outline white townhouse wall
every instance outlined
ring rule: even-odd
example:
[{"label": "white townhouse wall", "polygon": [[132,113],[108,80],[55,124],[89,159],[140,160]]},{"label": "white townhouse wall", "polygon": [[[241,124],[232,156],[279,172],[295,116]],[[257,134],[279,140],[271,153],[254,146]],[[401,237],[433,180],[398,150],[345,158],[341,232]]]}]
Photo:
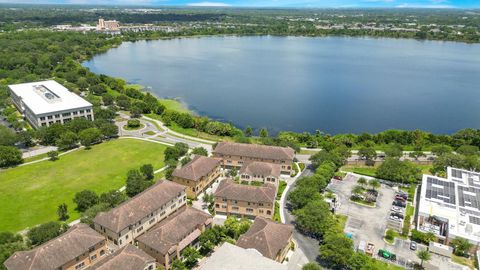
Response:
[{"label": "white townhouse wall", "polygon": [[119,247],[122,247],[128,244],[134,244],[136,238],[144,233],[155,225],[169,216],[180,208],[186,205],[186,187],[167,180],[160,180],[152,186],[134,197],[111,210],[97,214],[94,220],[94,229],[98,232],[106,237],[110,242]]},{"label": "white townhouse wall", "polygon": [[63,124],[75,118],[83,117],[89,120],[94,120],[92,104],[70,91],[62,85],[57,82],[52,80],[44,81],[10,85],[8,86],[10,90],[13,103],[21,113],[25,116],[28,121],[34,128],[38,128],[42,126],[49,126],[55,123]]}]

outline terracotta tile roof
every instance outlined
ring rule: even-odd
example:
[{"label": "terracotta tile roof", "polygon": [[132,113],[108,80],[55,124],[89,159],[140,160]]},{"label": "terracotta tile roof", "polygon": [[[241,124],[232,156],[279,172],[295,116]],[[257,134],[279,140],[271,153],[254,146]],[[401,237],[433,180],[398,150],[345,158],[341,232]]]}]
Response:
[{"label": "terracotta tile roof", "polygon": [[246,249],[251,248],[255,249],[261,253],[265,257],[275,260],[279,252],[283,250],[288,244],[293,232],[293,227],[289,225],[281,224],[261,217],[257,217],[252,225],[246,233],[240,236],[236,244],[238,246]]},{"label": "terracotta tile roof", "polygon": [[256,162],[249,162],[243,165],[240,170],[240,174],[256,175],[267,176],[273,176],[277,178],[279,178],[281,173],[281,166],[277,164],[270,163],[264,162],[258,162],[254,161]]},{"label": "terracotta tile roof", "polygon": [[265,159],[276,160],[293,160],[295,153],[294,149],[287,147],[269,146],[265,145],[251,144],[247,144],[227,142],[219,142],[213,151],[213,153],[218,154],[228,155],[235,156],[240,156]]},{"label": "terracotta tile roof", "polygon": [[214,194],[215,197],[220,197],[232,200],[244,201],[258,203],[274,203],[276,195],[277,190],[275,185],[266,183],[262,186],[252,186],[248,185],[238,184],[233,181],[229,179],[224,179],[226,180],[221,181]]},{"label": "terracotta tile roof", "polygon": [[113,209],[112,209],[107,212],[100,213],[95,217],[94,222],[115,232],[118,233],[129,226],[138,222],[173,199],[176,199],[181,192],[185,191],[186,187],[182,185],[166,180],[161,180],[141,193],[137,195]]},{"label": "terracotta tile roof", "polygon": [[203,177],[207,175],[215,169],[216,167],[220,165],[221,161],[218,159],[197,155],[189,162],[182,167],[174,170],[172,176],[186,179],[194,181],[199,181]]},{"label": "terracotta tile roof", "polygon": [[87,268],[87,270],[144,270],[147,265],[150,264],[155,263],[155,259],[141,250],[130,244],[118,250],[104,258],[100,261],[91,267]]},{"label": "terracotta tile roof", "polygon": [[60,236],[49,241],[31,250],[15,252],[12,256],[5,261],[4,265],[10,270],[48,270],[57,269],[69,262],[89,251],[90,248],[106,240],[104,236],[101,235],[87,225],[81,223],[71,227],[69,230]]},{"label": "terracotta tile roof", "polygon": [[137,241],[142,243],[164,255],[174,252],[177,246],[181,249],[197,238],[202,233],[198,228],[204,225],[208,225],[213,221],[212,216],[200,210],[195,209],[189,206],[185,206],[166,219],[157,224],[149,231],[137,238]]}]

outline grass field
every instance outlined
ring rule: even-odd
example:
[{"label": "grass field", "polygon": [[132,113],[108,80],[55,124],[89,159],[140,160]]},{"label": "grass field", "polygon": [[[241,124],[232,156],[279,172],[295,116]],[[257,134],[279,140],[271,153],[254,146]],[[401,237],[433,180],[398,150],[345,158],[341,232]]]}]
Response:
[{"label": "grass field", "polygon": [[0,172],[0,231],[8,230],[17,231],[41,223],[57,219],[56,211],[59,204],[67,203],[71,221],[77,219],[80,215],[74,210],[75,206],[72,200],[75,193],[84,189],[91,189],[98,193],[124,186],[127,170],[137,168],[146,163],[151,163],[156,170],[164,166],[163,151],[167,148],[160,144],[130,139],[119,139],[93,146],[90,150],[81,149],[60,157],[56,162],[44,161],[29,165],[13,168]]},{"label": "grass field", "polygon": [[470,269],[474,269],[475,268],[474,261],[470,259],[463,257],[457,256],[453,254],[452,255],[452,261],[459,264],[464,265],[470,268]]},{"label": "grass field", "polygon": [[[167,127],[173,131],[189,136],[194,137],[196,137],[202,139],[214,141],[231,141],[234,139],[230,137],[225,137],[213,135],[211,135],[207,133],[199,131],[193,128],[183,128],[177,125],[176,123],[172,122],[170,126]],[[146,114],[147,117],[158,120],[162,120],[160,116],[156,114],[150,113],[152,114]],[[176,135],[170,134],[174,136]]]},{"label": "grass field", "polygon": [[280,200],[283,193],[287,186],[287,185],[286,181],[281,180],[279,183],[279,185],[276,198],[278,200]]},{"label": "grass field", "polygon": [[368,176],[375,177],[376,169],[376,167],[366,166],[355,166],[357,167],[351,166],[344,166],[339,170],[347,172],[351,172],[359,174]]},{"label": "grass field", "polygon": [[[377,167],[367,166],[351,166],[347,165],[340,168],[341,171],[357,173],[358,174],[374,177],[376,173]],[[429,171],[432,166],[433,165],[417,165],[417,167],[421,169],[423,175],[424,174],[431,174]]]},{"label": "grass field", "polygon": [[187,112],[191,113],[191,111],[186,108],[185,105],[178,101],[173,99],[159,99],[160,103],[164,105],[166,108],[167,109],[176,111],[181,112]]}]

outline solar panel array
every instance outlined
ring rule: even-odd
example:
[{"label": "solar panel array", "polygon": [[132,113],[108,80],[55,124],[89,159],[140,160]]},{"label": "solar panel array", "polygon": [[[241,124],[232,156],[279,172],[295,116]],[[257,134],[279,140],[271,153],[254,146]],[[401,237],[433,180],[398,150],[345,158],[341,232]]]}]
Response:
[{"label": "solar panel array", "polygon": [[458,190],[459,204],[462,207],[466,207],[474,208],[480,210],[480,189],[478,188],[472,187],[458,186]]},{"label": "solar panel array", "polygon": [[435,178],[428,177],[427,180],[426,195],[427,199],[435,199],[440,200],[447,204],[455,205],[456,198],[455,191],[455,183],[453,182],[442,181],[442,180]]}]

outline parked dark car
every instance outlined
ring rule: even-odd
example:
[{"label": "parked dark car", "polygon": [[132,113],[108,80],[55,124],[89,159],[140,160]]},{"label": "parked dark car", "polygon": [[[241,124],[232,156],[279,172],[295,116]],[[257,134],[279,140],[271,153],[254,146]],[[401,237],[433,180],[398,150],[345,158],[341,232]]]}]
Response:
[{"label": "parked dark car", "polygon": [[406,200],[408,199],[408,194],[407,194],[403,192],[397,192],[396,197],[400,197]]},{"label": "parked dark car", "polygon": [[404,198],[401,196],[397,195],[396,197],[395,195],[395,200],[397,200],[405,202],[406,200],[406,198]]},{"label": "parked dark car", "polygon": [[392,205],[400,207],[405,208],[406,206],[405,202],[401,202],[396,200],[396,201],[393,202]]}]

